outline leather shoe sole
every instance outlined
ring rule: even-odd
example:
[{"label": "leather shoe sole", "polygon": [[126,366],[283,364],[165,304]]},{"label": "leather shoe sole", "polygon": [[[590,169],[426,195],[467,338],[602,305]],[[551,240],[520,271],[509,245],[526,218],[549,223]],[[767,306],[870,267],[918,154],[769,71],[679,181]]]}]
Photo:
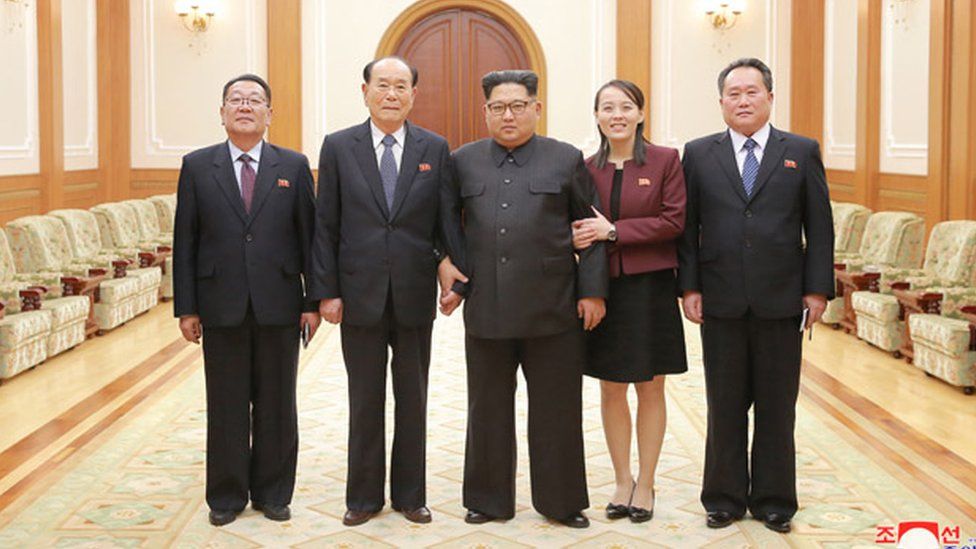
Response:
[{"label": "leather shoe sole", "polygon": [[771,513],[763,519],[764,526],[773,531],[780,533],[789,533],[791,530],[791,519],[783,515],[776,513]]},{"label": "leather shoe sole", "polygon": [[466,523],[475,525],[484,524],[495,520],[496,517],[477,511],[473,510],[468,510],[466,514],[464,519]]},{"label": "leather shoe sole", "polygon": [[378,513],[373,512],[352,510],[347,510],[343,517],[343,525],[348,526],[357,526],[367,522]]},{"label": "leather shoe sole", "polygon": [[711,511],[713,512],[708,512],[706,525],[710,528],[717,529],[726,527],[732,524],[736,520],[731,513],[724,511]]},{"label": "leather shoe sole", "polygon": [[229,511],[211,510],[208,517],[210,524],[214,526],[222,526],[236,521],[237,513],[233,511]]},{"label": "leather shoe sole", "polygon": [[393,507],[394,511],[400,512],[408,521],[420,524],[426,524],[432,522],[432,515],[429,509],[425,506],[414,509],[404,509]]},{"label": "leather shoe sole", "polygon": [[262,512],[267,519],[275,521],[287,521],[291,519],[290,509],[288,505],[262,504],[256,502],[252,502],[252,508],[257,511]]}]

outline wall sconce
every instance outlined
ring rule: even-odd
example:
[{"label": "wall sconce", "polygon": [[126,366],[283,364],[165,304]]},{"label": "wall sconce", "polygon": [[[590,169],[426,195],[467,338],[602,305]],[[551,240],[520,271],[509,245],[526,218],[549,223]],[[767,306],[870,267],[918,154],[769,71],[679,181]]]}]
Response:
[{"label": "wall sconce", "polygon": [[722,31],[730,29],[734,27],[740,14],[744,11],[744,1],[720,1],[706,1],[705,13],[714,28]]},{"label": "wall sconce", "polygon": [[215,9],[212,2],[185,0],[178,0],[175,4],[175,8],[182,24],[188,31],[195,34],[202,33],[207,31],[215,14]]}]

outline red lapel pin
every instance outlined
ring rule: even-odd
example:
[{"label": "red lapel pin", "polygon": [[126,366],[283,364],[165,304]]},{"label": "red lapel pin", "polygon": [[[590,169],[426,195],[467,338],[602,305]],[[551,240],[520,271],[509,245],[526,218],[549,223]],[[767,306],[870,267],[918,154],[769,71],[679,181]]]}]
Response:
[{"label": "red lapel pin", "polygon": [[431,170],[431,165],[428,163],[420,163],[418,167],[419,171],[422,172],[426,172]]},{"label": "red lapel pin", "polygon": [[638,186],[650,186],[651,184],[649,178],[638,178]]},{"label": "red lapel pin", "polygon": [[797,167],[797,163],[793,160],[787,159],[785,160],[784,161],[784,167],[787,168],[792,169],[796,169]]},{"label": "red lapel pin", "polygon": [[277,186],[280,187],[284,188],[288,188],[290,187],[290,183],[288,180],[284,179],[278,179],[277,182]]}]

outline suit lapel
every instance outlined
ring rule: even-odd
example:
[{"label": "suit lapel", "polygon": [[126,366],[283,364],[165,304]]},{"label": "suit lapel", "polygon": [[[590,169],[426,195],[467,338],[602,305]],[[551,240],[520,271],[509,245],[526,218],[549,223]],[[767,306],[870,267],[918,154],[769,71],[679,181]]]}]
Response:
[{"label": "suit lapel", "polygon": [[278,168],[279,156],[272,146],[266,142],[263,142],[258,170],[256,176],[254,194],[248,224],[255,219],[263,204],[274,186],[276,177],[278,173]]},{"label": "suit lapel", "polygon": [[247,223],[248,218],[237,181],[229,148],[226,142],[217,146],[215,152],[213,160],[214,173],[213,173],[216,183],[223,193],[234,211],[240,218],[242,222]]},{"label": "suit lapel", "polygon": [[427,140],[416,131],[412,131],[407,124],[405,141],[392,208],[389,219],[394,219],[408,194],[419,168],[419,163],[427,147]]},{"label": "suit lapel", "polygon": [[390,219],[390,213],[386,201],[371,135],[370,124],[368,120],[355,135],[357,142],[354,146],[354,154],[367,185],[370,189],[378,206],[386,218]]},{"label": "suit lapel", "polygon": [[785,140],[785,136],[780,132],[774,128],[770,127],[770,134],[766,144],[766,148],[763,152],[763,157],[750,200],[755,198],[769,179],[776,167],[782,165],[782,158],[786,151]]},{"label": "suit lapel", "polygon": [[733,189],[744,202],[748,202],[748,197],[746,196],[741,177],[736,160],[731,138],[728,131],[719,135],[712,147],[713,153],[715,154]]}]

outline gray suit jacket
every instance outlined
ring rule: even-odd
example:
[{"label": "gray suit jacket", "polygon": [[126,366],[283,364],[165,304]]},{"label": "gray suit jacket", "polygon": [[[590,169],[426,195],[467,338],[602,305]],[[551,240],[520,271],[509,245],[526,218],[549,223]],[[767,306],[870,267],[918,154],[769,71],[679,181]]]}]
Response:
[{"label": "gray suit jacket", "polygon": [[487,139],[468,144],[454,152],[454,161],[462,204],[466,249],[464,271],[471,280],[464,311],[466,328],[470,335],[482,338],[523,338],[549,335],[580,327],[575,304],[581,297],[606,297],[608,289],[608,269],[604,245],[599,243],[581,252],[577,264],[572,244],[571,221],[592,216],[591,206],[598,204],[597,194],[580,151],[570,145],[546,137],[536,136],[510,154],[493,140]]},{"label": "gray suit jacket", "polygon": [[686,229],[679,245],[679,284],[683,291],[694,290],[703,293],[703,311],[705,315],[727,318],[740,318],[749,311],[762,318],[785,318],[802,314],[802,295],[817,293],[832,298],[834,294],[832,216],[819,145],[814,140],[772,128],[752,194],[746,197],[728,131],[697,139],[686,144],[683,161],[687,193]]}]

